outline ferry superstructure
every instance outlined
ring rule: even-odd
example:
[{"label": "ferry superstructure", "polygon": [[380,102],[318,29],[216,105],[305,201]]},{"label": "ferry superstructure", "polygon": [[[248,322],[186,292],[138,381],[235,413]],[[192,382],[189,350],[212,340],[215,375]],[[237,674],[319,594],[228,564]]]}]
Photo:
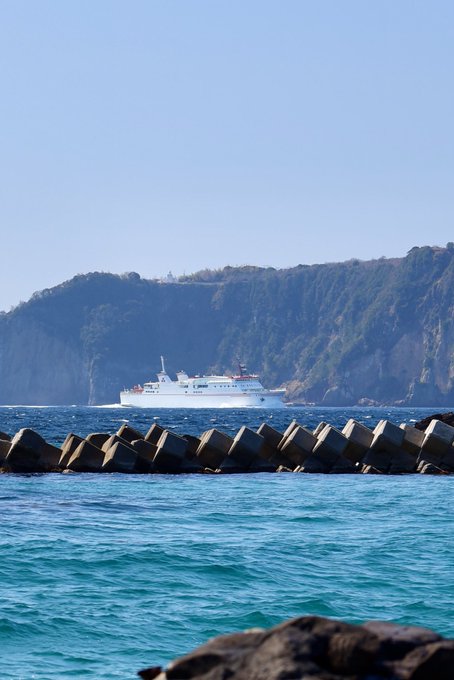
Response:
[{"label": "ferry superstructure", "polygon": [[248,374],[244,365],[240,364],[239,374],[231,376],[208,375],[189,377],[185,371],[178,371],[176,381],[172,381],[165,369],[164,359],[161,355],[162,370],[158,373],[156,382],[146,382],[142,385],[137,385],[132,388],[123,390],[120,394],[120,403],[124,406],[148,408],[281,408],[285,406],[282,399],[285,394],[285,389],[266,390],[262,385],[257,375]]}]

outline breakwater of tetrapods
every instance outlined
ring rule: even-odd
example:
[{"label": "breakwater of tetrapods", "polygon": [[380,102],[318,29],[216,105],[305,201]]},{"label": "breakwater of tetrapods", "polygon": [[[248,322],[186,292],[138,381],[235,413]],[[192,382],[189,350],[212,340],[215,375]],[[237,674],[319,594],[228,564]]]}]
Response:
[{"label": "breakwater of tetrapods", "polygon": [[283,433],[263,422],[255,431],[243,425],[233,437],[217,429],[206,430],[198,436],[174,433],[155,423],[144,433],[124,424],[115,432],[94,432],[83,438],[72,432],[67,435],[61,447],[50,444],[35,430],[25,427],[12,436],[0,431],[0,471],[9,473],[82,472],[100,473],[171,474],[195,473],[214,474],[273,472],[352,474],[454,474],[454,426],[433,417],[423,429],[403,423],[399,425],[383,419],[372,429],[353,419],[349,420],[341,431],[323,421],[313,430],[293,420]]}]

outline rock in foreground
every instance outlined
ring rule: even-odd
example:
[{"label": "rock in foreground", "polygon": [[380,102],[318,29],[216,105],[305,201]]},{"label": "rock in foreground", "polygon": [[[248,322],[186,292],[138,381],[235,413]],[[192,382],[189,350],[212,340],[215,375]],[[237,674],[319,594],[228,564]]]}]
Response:
[{"label": "rock in foreground", "polygon": [[258,629],[214,638],[191,653],[172,662],[166,670],[156,667],[140,671],[138,675],[146,680],[346,680],[441,680],[451,680],[454,676],[454,640],[447,640],[429,629],[375,621],[360,626],[314,616],[308,616],[290,620],[268,630]]}]

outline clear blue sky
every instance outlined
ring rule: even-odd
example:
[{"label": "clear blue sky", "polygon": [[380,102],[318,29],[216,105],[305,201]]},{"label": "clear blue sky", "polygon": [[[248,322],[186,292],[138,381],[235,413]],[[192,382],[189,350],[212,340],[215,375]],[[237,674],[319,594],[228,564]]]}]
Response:
[{"label": "clear blue sky", "polygon": [[414,245],[443,245],[454,238],[454,2],[448,1],[370,0],[61,0],[0,0],[0,220],[2,239],[0,309],[7,309],[39,290],[86,271],[139,272],[144,278],[245,263],[286,267],[298,264],[403,255]]}]

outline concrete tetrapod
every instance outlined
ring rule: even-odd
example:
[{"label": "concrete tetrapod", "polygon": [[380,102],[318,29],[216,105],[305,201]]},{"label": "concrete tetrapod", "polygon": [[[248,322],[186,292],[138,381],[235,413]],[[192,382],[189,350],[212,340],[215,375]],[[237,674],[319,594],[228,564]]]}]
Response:
[{"label": "concrete tetrapod", "polygon": [[186,451],[189,443],[182,437],[169,431],[164,431],[159,438],[157,445],[157,450],[153,461],[156,470],[160,472],[178,472],[182,462],[185,458]]},{"label": "concrete tetrapod", "polygon": [[81,442],[72,455],[67,465],[67,469],[76,472],[97,472],[101,471],[102,465],[104,460],[105,452],[84,440]]},{"label": "concrete tetrapod", "polygon": [[317,442],[317,439],[310,430],[300,425],[296,425],[286,437],[285,432],[279,450],[292,464],[293,469],[294,467],[301,466],[312,452],[313,449]]},{"label": "concrete tetrapod", "polygon": [[202,433],[200,444],[197,449],[196,454],[196,458],[200,465],[215,470],[218,468],[226,457],[233,443],[233,438],[222,432],[216,429],[212,429]]},{"label": "concrete tetrapod", "polygon": [[156,423],[154,423],[149,429],[145,436],[145,440],[157,446],[159,440],[161,436],[165,431],[163,427]]},{"label": "concrete tetrapod", "polygon": [[41,452],[46,444],[45,440],[37,433],[33,430],[29,428],[24,428],[15,434],[11,441],[11,446],[5,458],[6,463],[11,470],[17,472],[37,472],[44,471],[44,466],[40,461]]},{"label": "concrete tetrapod", "polygon": [[401,423],[400,428],[404,430],[404,439],[402,445],[402,449],[413,455],[417,458],[418,456],[424,440],[424,433],[420,430],[405,423]]},{"label": "concrete tetrapod", "polygon": [[354,419],[350,419],[348,421],[342,430],[342,434],[347,438],[348,443],[343,453],[344,456],[354,464],[362,462],[363,457],[369,449],[374,437],[373,431],[368,428]]},{"label": "concrete tetrapod", "polygon": [[229,450],[227,457],[220,466],[220,471],[247,471],[253,462],[258,458],[264,442],[264,438],[256,432],[243,425],[237,433]]},{"label": "concrete tetrapod", "polygon": [[73,433],[69,433],[65,439],[62,446],[62,453],[59,462],[59,468],[65,469],[67,465],[73,454],[77,448],[84,440],[83,438]]},{"label": "concrete tetrapod", "polygon": [[153,464],[141,457],[135,449],[121,442],[117,441],[113,445],[105,454],[102,466],[102,472],[143,473],[149,472]]},{"label": "concrete tetrapod", "polygon": [[117,432],[118,436],[130,443],[134,440],[140,439],[144,439],[144,435],[137,430],[124,423]]}]

